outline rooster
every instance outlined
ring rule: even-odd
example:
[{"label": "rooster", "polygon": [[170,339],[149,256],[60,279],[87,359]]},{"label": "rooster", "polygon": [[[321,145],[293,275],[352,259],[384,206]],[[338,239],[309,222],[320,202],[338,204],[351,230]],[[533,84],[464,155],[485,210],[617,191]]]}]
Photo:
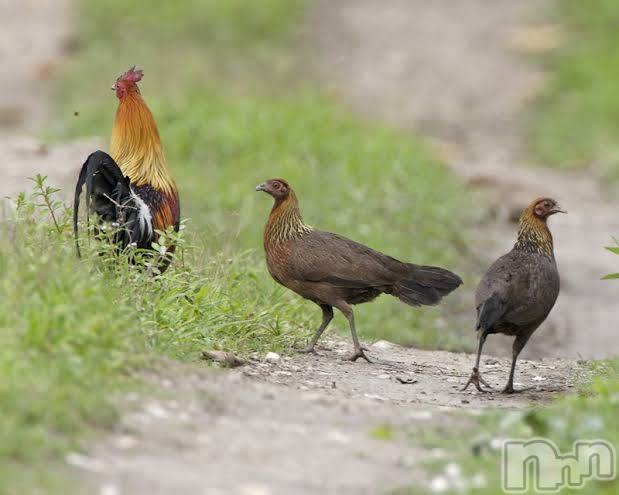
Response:
[{"label": "rooster", "polygon": [[[143,249],[151,249],[158,236],[157,232],[173,227],[176,232],[179,228],[180,210],[178,191],[167,164],[157,127],[152,114],[141,95],[137,83],[143,78],[143,72],[133,67],[119,77],[113,87],[119,102],[112,131],[110,154],[99,150],[91,154],[82,166],[75,189],[73,225],[77,243],[78,237],[78,217],[81,192],[85,183],[88,211],[97,214],[102,221],[118,227],[114,239],[120,250],[130,245]],[[167,256],[166,261],[160,268],[165,269],[170,262]],[[167,252],[173,253],[174,245]]]},{"label": "rooster", "polygon": [[313,352],[315,345],[333,317],[333,306],[342,312],[348,320],[355,352],[348,358],[353,361],[362,358],[371,363],[357,337],[352,305],[371,301],[383,293],[389,294],[412,306],[434,305],[462,284],[459,276],[443,268],[402,262],[342,236],[318,230],[304,223],[300,214],[298,201],[293,190],[287,182],[281,179],[272,179],[257,186],[255,190],[265,192],[274,198],[274,204],[264,229],[263,240],[268,271],[277,282],[318,305],[322,310],[324,320],[303,352]]}]

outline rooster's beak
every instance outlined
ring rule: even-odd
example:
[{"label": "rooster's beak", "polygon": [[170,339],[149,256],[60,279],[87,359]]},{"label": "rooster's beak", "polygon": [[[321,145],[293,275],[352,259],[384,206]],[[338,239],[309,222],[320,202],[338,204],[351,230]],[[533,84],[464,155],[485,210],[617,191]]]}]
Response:
[{"label": "rooster's beak", "polygon": [[266,184],[264,183],[258,184],[255,188],[256,191],[266,191]]}]

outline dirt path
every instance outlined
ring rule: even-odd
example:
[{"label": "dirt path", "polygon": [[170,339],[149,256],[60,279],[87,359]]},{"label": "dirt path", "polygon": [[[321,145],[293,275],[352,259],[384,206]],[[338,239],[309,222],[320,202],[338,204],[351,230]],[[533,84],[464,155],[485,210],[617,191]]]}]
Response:
[{"label": "dirt path", "polygon": [[[474,412],[482,408],[522,408],[532,403],[545,403],[557,394],[570,392],[578,367],[566,360],[522,361],[519,367],[518,386],[533,386],[533,390],[512,396],[459,392],[470,371],[472,356],[454,353],[411,350],[381,340],[370,347],[369,354],[377,361],[373,364],[344,362],[343,356],[351,351],[349,341],[331,340],[314,355],[298,355],[275,363],[255,362],[231,372],[170,365],[150,381],[167,391],[167,398],[128,398],[133,412],[126,415],[114,435],[107,437],[86,456],[71,455],[67,459],[84,473],[89,484],[105,495],[132,494],[236,495],[377,494],[396,487],[415,485],[426,480],[421,463],[430,457],[448,458],[448,452],[413,445],[399,429],[408,425],[435,425],[463,421],[454,412],[463,408]],[[497,388],[503,386],[510,365],[507,359],[486,359],[482,368],[486,379]],[[375,439],[371,431],[387,425],[395,431],[393,439]]]},{"label": "dirt path", "polygon": [[[514,241],[516,225],[505,222],[534,197],[548,194],[558,199],[570,214],[552,219],[551,226],[555,239],[557,258],[562,277],[562,292],[550,318],[534,336],[523,354],[531,358],[541,356],[600,358],[619,354],[618,300],[619,285],[599,281],[616,263],[612,255],[602,249],[619,231],[619,189],[608,190],[591,174],[566,173],[535,166],[522,150],[520,118],[526,104],[544,81],[544,75],[522,59],[523,53],[540,53],[562,41],[558,27],[539,24],[540,14],[550,5],[549,0],[432,0],[342,0],[335,2],[323,0],[314,11],[314,43],[319,67],[327,84],[332,85],[356,111],[369,118],[381,118],[401,127],[418,129],[422,135],[430,135],[448,163],[470,184],[485,187],[491,200],[488,208],[497,221],[473,227],[470,238],[478,240],[477,250],[490,260],[510,249]],[[492,338],[487,349],[503,356],[510,351],[509,343],[500,338]]]},{"label": "dirt path", "polygon": [[69,186],[74,180],[81,159],[100,144],[97,138],[50,146],[38,137],[50,118],[49,83],[55,76],[63,58],[70,31],[70,1],[24,0],[18,2],[10,0],[0,0],[0,19],[7,20],[0,31],[0,62],[4,68],[0,72],[0,198],[13,197],[22,190],[31,190],[31,183],[26,179],[39,173],[48,176],[48,184]]}]

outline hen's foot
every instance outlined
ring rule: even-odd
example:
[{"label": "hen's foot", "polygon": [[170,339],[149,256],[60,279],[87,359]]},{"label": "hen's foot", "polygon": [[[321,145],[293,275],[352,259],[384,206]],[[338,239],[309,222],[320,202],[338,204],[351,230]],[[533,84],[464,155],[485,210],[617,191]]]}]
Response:
[{"label": "hen's foot", "polygon": [[[489,392],[492,388],[481,376],[477,368],[473,368],[473,371],[468,381],[465,386],[460,391],[465,391],[471,384],[475,385],[476,389],[481,392]],[[485,385],[488,389],[481,388],[481,384]]]},{"label": "hen's foot", "polygon": [[360,358],[361,358],[365,359],[368,363],[372,363],[372,361],[366,356],[364,351],[366,350],[365,348],[361,347],[362,348],[355,349],[353,353],[347,359],[354,362],[355,361]]},{"label": "hen's foot", "polygon": [[514,389],[513,384],[508,384],[502,391],[502,393],[507,394],[511,394],[524,392],[532,389],[534,387],[525,387],[521,389]]},{"label": "hen's foot", "polygon": [[299,349],[296,351],[302,354],[307,354],[314,353],[316,352],[314,346],[312,345],[307,345],[306,347]]}]

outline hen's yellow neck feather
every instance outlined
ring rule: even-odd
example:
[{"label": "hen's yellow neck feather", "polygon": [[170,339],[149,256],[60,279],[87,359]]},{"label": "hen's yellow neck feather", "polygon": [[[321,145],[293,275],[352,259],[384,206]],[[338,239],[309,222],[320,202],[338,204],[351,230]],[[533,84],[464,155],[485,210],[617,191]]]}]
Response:
[{"label": "hen's yellow neck feather", "polygon": [[543,220],[534,215],[533,210],[533,206],[529,206],[522,214],[519,221],[519,225],[518,238],[515,247],[522,250],[553,256],[553,238],[545,220]]},{"label": "hen's yellow neck feather", "polygon": [[290,191],[289,196],[282,200],[276,202],[272,209],[264,231],[264,241],[265,245],[274,245],[282,243],[288,240],[312,231],[312,227],[304,223],[301,216],[297,199],[294,191]]}]

